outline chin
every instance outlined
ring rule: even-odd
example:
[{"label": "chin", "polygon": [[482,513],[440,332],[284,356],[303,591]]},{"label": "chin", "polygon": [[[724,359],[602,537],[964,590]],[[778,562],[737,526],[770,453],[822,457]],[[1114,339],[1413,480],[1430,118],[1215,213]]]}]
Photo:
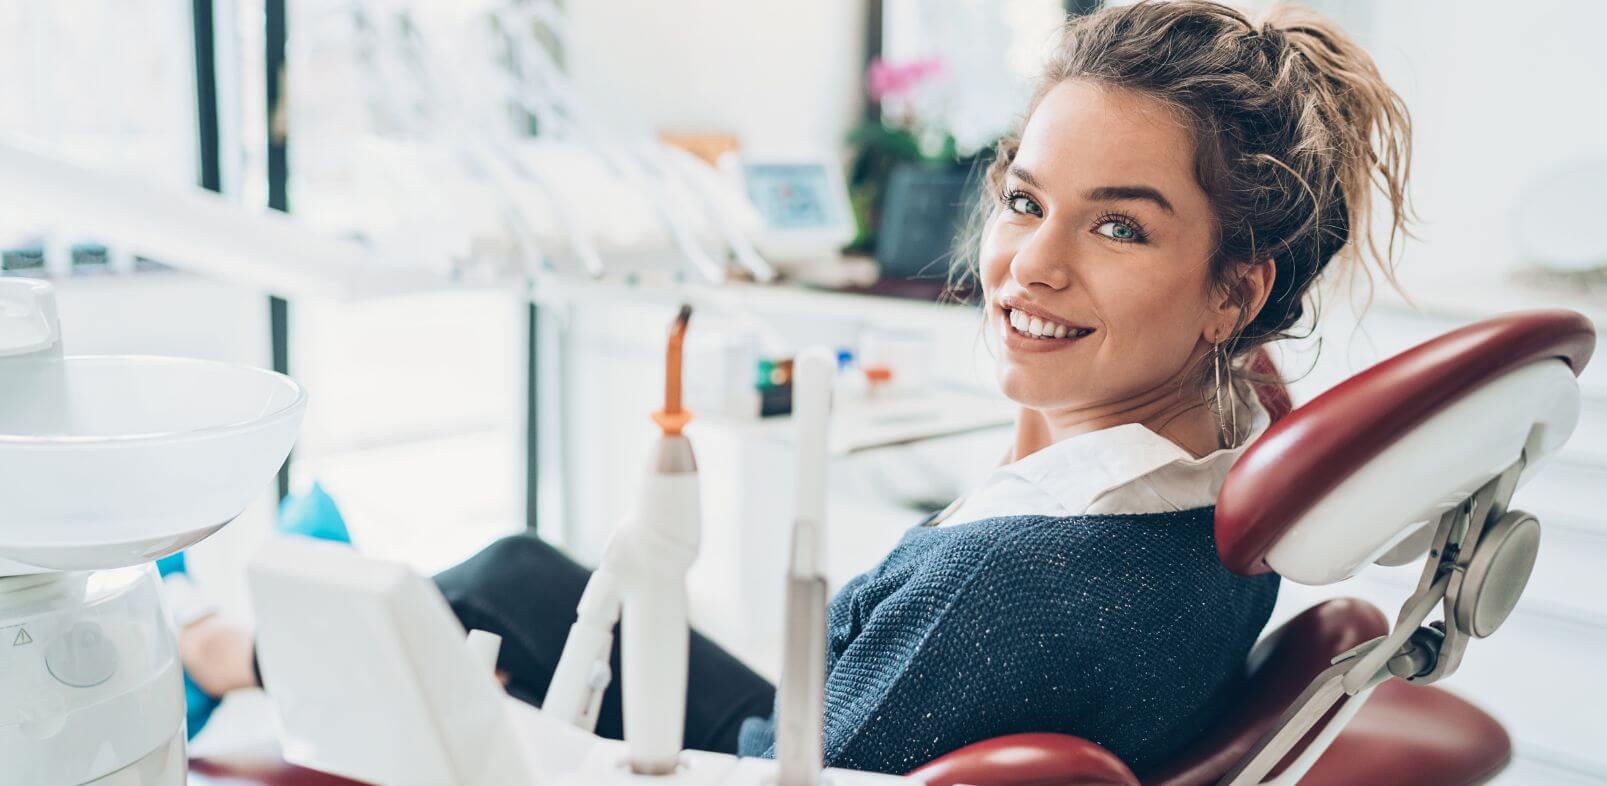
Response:
[{"label": "chin", "polygon": [[1000,390],[1007,398],[1025,407],[1042,410],[1052,409],[1066,406],[1068,399],[1076,398],[1063,389],[1054,389],[1049,380],[1041,379],[1042,375],[1018,368],[1012,369],[1007,368],[1000,371],[998,375],[998,385]]}]

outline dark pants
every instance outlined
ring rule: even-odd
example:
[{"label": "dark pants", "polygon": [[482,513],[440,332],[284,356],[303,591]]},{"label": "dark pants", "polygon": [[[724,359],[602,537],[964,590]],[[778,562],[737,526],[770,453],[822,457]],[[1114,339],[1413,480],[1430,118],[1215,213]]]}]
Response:
[{"label": "dark pants", "polygon": [[[436,577],[436,582],[466,629],[480,629],[501,635],[503,642],[498,668],[510,677],[509,693],[538,707],[554,672],[590,572],[544,542],[530,536],[513,536],[498,541],[476,555]],[[717,645],[694,631],[691,635],[685,744],[686,748],[736,754],[739,727],[746,717],[771,715],[776,688]],[[615,677],[605,692],[596,732],[604,737],[623,738],[618,629],[610,664]]]}]

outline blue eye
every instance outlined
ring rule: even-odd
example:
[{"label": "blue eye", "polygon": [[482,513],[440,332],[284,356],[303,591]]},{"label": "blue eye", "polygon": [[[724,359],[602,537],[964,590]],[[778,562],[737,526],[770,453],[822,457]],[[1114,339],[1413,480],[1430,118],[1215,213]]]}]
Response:
[{"label": "blue eye", "polygon": [[1043,215],[1041,207],[1031,198],[1019,192],[1006,192],[1002,198],[1007,209],[1014,213],[1031,215],[1040,217]]},{"label": "blue eye", "polygon": [[1099,234],[1119,242],[1143,242],[1146,238],[1145,233],[1135,224],[1127,220],[1107,217],[1100,220],[1094,231]]}]

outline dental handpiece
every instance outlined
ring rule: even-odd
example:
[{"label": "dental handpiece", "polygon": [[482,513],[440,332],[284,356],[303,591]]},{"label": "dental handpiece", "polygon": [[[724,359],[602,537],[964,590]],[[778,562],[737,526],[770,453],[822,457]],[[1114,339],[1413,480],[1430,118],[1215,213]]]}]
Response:
[{"label": "dental handpiece", "polygon": [[[664,407],[651,416],[663,434],[634,508],[611,537],[600,564],[587,582],[541,711],[588,732],[595,731],[603,695],[615,676],[609,668],[615,625],[624,622],[621,630],[627,741],[633,739],[633,767],[643,769],[671,768],[679,751],[684,711],[685,671],[683,639],[687,637],[684,577],[696,553],[699,526],[695,460],[689,443],[680,432],[692,417],[682,404],[682,348],[692,309],[683,305],[672,324],[667,344]],[[656,648],[672,654],[663,658],[649,654]],[[679,690],[664,683],[679,683]]]},{"label": "dental handpiece", "polygon": [[819,349],[803,352],[795,363],[793,416],[797,430],[797,481],[794,525],[787,582],[783,669],[779,692],[777,755],[780,771],[779,786],[818,786],[823,766],[823,744],[827,587],[825,572],[825,502],[829,414],[834,362],[831,354]]},{"label": "dental handpiece", "polygon": [[690,632],[686,578],[700,545],[701,515],[696,462],[692,447],[682,431],[692,416],[682,405],[682,349],[692,308],[683,305],[672,325],[667,342],[664,408],[651,416],[662,432],[636,502],[636,512],[623,523],[615,539],[624,588],[621,628],[621,655],[624,734],[631,771],[638,775],[666,775],[675,772],[684,738]]}]

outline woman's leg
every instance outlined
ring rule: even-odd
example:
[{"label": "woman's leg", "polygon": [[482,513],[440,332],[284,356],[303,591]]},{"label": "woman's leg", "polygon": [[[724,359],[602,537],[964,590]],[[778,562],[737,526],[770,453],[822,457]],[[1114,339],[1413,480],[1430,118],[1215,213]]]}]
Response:
[{"label": "woman's leg", "polygon": [[[515,535],[496,542],[473,557],[436,577],[436,582],[466,629],[484,629],[504,638],[498,668],[509,677],[509,693],[529,703],[539,704],[554,672],[590,572],[538,538]],[[690,641],[686,736],[687,748],[735,754],[739,726],[746,717],[770,715],[776,689],[717,645],[694,631]],[[618,739],[622,734],[619,646],[616,640],[610,663],[616,677],[605,692],[596,733]]]}]

